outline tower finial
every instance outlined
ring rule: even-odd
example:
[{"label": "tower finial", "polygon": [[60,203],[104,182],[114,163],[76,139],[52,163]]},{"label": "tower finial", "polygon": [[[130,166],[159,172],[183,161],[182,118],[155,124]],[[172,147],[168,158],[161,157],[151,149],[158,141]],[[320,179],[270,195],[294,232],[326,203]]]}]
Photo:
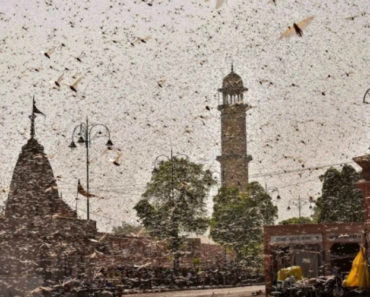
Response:
[{"label": "tower finial", "polygon": [[231,63],[231,72],[234,72],[233,61]]},{"label": "tower finial", "polygon": [[31,139],[33,139],[35,135],[34,121],[36,116],[35,115],[35,100],[33,95],[33,100],[32,111],[31,115],[29,117],[31,121],[31,128],[30,133]]}]

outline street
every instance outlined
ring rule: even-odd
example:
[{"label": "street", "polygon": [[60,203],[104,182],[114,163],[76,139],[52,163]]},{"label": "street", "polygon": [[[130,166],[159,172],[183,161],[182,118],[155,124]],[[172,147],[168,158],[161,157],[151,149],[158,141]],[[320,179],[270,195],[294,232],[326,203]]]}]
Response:
[{"label": "street", "polygon": [[258,286],[252,286],[232,288],[213,289],[197,290],[174,291],[170,292],[153,293],[131,294],[122,296],[127,297],[206,297],[210,296],[215,297],[245,297],[252,296],[252,292],[262,291],[262,294],[253,296],[264,296],[264,288],[263,284]]}]

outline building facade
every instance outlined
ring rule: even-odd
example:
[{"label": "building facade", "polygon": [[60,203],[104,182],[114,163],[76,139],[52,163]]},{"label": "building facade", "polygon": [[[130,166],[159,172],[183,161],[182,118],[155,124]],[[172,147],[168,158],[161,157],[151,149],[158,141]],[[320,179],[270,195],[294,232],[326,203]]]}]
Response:
[{"label": "building facade", "polygon": [[359,251],[360,245],[365,243],[365,239],[370,242],[370,155],[364,155],[353,159],[362,169],[362,177],[357,183],[357,187],[361,190],[364,195],[364,222],[356,222],[317,224],[291,225],[264,226],[265,283],[267,291],[271,291],[273,283],[277,281],[277,273],[279,269],[295,265],[301,265],[304,277],[315,277],[321,275],[330,275],[335,266],[340,272],[345,273],[351,269],[353,259]]}]

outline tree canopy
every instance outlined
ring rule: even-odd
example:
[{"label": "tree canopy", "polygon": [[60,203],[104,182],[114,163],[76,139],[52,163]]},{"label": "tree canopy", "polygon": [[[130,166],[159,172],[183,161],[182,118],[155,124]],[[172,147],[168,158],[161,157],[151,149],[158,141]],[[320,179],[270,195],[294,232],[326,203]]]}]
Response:
[{"label": "tree canopy", "polygon": [[262,186],[256,182],[249,183],[246,193],[240,193],[237,188],[227,188],[223,187],[219,189],[218,193],[214,198],[213,216],[211,222],[211,228],[210,235],[214,240],[224,246],[230,247],[235,251],[238,261],[245,260],[247,265],[255,265],[254,260],[260,264],[261,260],[258,258],[260,254],[260,250],[262,243],[262,228],[264,224],[272,224],[277,217],[277,207],[273,205],[271,197],[267,194]]},{"label": "tree canopy", "polygon": [[356,187],[355,182],[359,180],[360,176],[351,165],[344,165],[341,171],[334,168],[329,168],[320,178],[323,182],[321,196],[316,201],[316,205],[314,218],[317,218],[318,223],[333,222],[356,222],[363,221],[363,193]]},{"label": "tree canopy", "polygon": [[300,224],[311,224],[315,223],[312,218],[308,217],[293,217],[288,219],[287,219],[280,222],[279,221],[279,225],[283,225]]},{"label": "tree canopy", "polygon": [[122,222],[121,226],[114,226],[112,230],[112,233],[116,235],[131,235],[132,233],[136,233],[140,231],[143,227],[144,226],[138,225],[134,225],[124,222]]},{"label": "tree canopy", "polygon": [[186,159],[174,157],[170,160],[160,162],[159,166],[153,170],[151,180],[147,183],[146,190],[141,199],[134,208],[149,234],[159,239],[166,240],[174,258],[174,270],[178,268],[178,260],[180,256],[179,252],[182,245],[185,232],[193,232],[200,234],[206,230],[210,221],[206,216],[206,199],[209,189],[215,182],[210,171],[203,169],[202,165],[191,162]]}]

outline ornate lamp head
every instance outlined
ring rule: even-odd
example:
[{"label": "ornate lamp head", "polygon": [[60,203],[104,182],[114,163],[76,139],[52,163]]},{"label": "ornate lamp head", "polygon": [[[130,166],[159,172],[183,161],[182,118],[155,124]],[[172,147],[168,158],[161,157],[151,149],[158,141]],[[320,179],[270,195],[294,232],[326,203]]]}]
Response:
[{"label": "ornate lamp head", "polygon": [[81,136],[80,136],[77,142],[77,143],[81,144],[85,143],[85,141],[83,137]]},{"label": "ornate lamp head", "polygon": [[112,143],[111,139],[109,139],[106,144],[107,147],[109,147],[107,148],[111,150],[113,145],[113,141]]},{"label": "ornate lamp head", "polygon": [[71,149],[72,147],[72,149],[77,147],[75,143],[73,142],[75,141],[72,141],[69,146]]}]

